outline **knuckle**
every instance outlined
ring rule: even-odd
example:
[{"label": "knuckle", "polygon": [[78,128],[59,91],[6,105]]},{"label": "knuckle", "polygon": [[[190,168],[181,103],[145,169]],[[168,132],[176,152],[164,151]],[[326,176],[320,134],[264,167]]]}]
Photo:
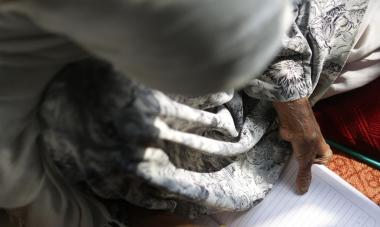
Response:
[{"label": "knuckle", "polygon": [[291,141],[293,137],[289,130],[285,128],[281,127],[279,130],[279,134],[281,138],[282,139],[286,141]]}]

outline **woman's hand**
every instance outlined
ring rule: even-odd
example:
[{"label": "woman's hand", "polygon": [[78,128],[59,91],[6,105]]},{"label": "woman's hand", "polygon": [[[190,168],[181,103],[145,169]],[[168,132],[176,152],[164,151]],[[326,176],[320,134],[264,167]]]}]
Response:
[{"label": "woman's hand", "polygon": [[293,101],[285,102],[274,102],[274,106],[277,112],[280,124],[280,136],[285,140],[291,143],[293,148],[294,156],[297,160],[299,167],[296,183],[297,185],[297,190],[299,194],[303,194],[308,191],[311,181],[311,167],[313,163],[325,164],[332,158],[332,152],[329,146],[324,139],[314,115],[310,104],[307,97]]}]

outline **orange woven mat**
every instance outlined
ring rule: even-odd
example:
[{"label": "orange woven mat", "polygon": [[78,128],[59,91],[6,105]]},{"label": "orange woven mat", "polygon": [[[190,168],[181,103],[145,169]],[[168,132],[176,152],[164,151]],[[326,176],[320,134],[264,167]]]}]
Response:
[{"label": "orange woven mat", "polygon": [[345,180],[380,206],[380,171],[370,166],[355,160],[339,152],[334,151],[334,155],[332,161],[328,164],[328,168],[329,168],[336,173]]}]

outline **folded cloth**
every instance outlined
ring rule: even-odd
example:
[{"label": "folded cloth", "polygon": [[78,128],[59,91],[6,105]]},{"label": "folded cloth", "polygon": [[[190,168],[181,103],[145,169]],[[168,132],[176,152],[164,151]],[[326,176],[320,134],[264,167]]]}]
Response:
[{"label": "folded cloth", "polygon": [[323,100],[315,106],[315,114],[323,133],[326,138],[334,140],[351,148],[360,151],[364,154],[377,160],[380,160],[380,95],[378,91],[380,87],[380,78],[367,85],[358,89]]},{"label": "folded cloth", "polygon": [[323,97],[325,98],[352,90],[363,86],[377,79],[380,75],[380,39],[378,38],[380,35],[380,14],[378,13],[380,10],[380,1],[376,0],[369,0],[368,9],[366,12],[355,39],[355,43],[349,54],[347,61],[341,73],[331,86]]}]

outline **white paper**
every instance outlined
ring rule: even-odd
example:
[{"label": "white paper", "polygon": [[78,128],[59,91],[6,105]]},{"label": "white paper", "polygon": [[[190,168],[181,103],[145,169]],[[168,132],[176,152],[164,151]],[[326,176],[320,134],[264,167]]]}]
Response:
[{"label": "white paper", "polygon": [[368,227],[380,227],[380,207],[378,206],[330,170],[323,166],[319,165],[314,165],[312,169],[313,175],[313,179],[308,193],[302,196],[295,194],[295,179],[297,171],[297,165],[293,159],[282,175],[279,183],[275,185],[273,189],[261,204],[247,212],[235,213],[224,213],[212,216],[219,223],[231,227],[252,227],[256,226],[263,227],[313,227],[336,226],[349,227],[353,226]]}]

